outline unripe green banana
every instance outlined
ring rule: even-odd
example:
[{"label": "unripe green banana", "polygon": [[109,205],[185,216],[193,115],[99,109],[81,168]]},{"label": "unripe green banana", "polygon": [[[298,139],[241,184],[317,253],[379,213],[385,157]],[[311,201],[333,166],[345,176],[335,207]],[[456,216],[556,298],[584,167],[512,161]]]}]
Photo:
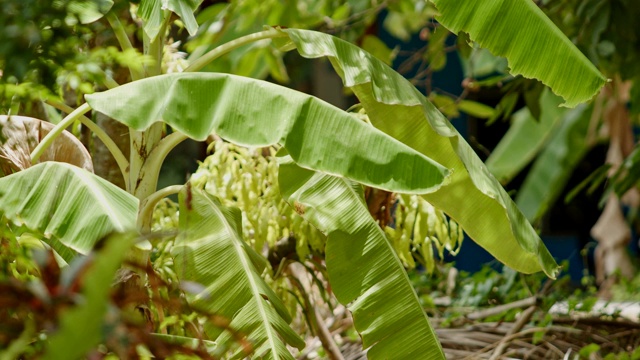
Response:
[{"label": "unripe green banana", "polygon": [[[326,237],[300,216],[281,198],[278,186],[278,166],[275,157],[277,149],[271,147],[267,149],[248,149],[221,141],[217,141],[209,147],[214,151],[202,164],[194,176],[198,175],[206,179],[205,190],[220,198],[224,205],[239,207],[243,213],[243,236],[258,251],[262,251],[263,246],[274,247],[277,241],[290,235],[296,238],[296,250],[301,260],[311,254],[324,252]],[[386,227],[384,231],[403,263],[410,269],[416,266],[417,257],[428,272],[432,272],[435,267],[434,247],[441,259],[446,251],[455,255],[459,251],[463,236],[462,229],[455,223],[421,197],[401,194],[398,198],[394,218],[395,228]],[[367,114],[361,114],[364,121]]]},{"label": "unripe green banana", "polygon": [[443,259],[445,250],[455,256],[458,252],[464,235],[462,229],[452,219],[448,219],[444,213],[434,207],[421,197],[416,195],[401,195],[397,197],[398,201],[394,215],[395,219],[395,228],[386,227],[385,232],[392,243],[399,257],[408,268],[415,268],[415,263],[413,253],[417,253],[421,263],[429,274],[435,269],[435,260],[434,247],[437,251],[439,259]]},{"label": "unripe green banana", "polygon": [[266,152],[261,149],[248,149],[221,141],[217,141],[208,148],[214,151],[201,165],[195,175],[201,174],[209,179],[205,187],[206,191],[220,198],[223,204],[241,208],[243,215],[243,236],[257,251],[261,251],[265,244],[272,248],[279,239],[293,235],[297,240],[296,249],[299,257],[303,259],[313,252],[319,253],[324,252],[325,236],[299,216],[281,197],[278,187],[278,166],[275,158],[276,148],[268,148]]}]

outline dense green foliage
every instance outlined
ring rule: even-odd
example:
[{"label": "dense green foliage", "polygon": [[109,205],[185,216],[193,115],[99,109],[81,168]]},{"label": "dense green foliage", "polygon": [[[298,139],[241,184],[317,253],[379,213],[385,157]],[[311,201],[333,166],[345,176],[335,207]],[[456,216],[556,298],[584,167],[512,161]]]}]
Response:
[{"label": "dense green foliage", "polygon": [[[459,48],[469,50],[468,38],[507,57],[515,72],[541,79],[571,107],[590,98],[602,85],[605,79],[544,15],[527,0],[514,1],[507,17],[494,17],[498,10],[481,2],[470,5],[453,0],[434,0],[435,7],[418,1],[378,2],[292,2],[285,6],[277,1],[220,3],[200,8],[201,0],[142,0],[138,3],[81,0],[52,3],[54,12],[32,12],[25,22],[15,21],[17,4],[1,19],[23,29],[35,25],[42,37],[17,54],[22,63],[2,75],[6,111],[25,111],[27,103],[37,104],[61,121],[24,150],[1,143],[5,161],[17,172],[0,178],[0,212],[8,221],[1,238],[15,259],[7,269],[3,285],[33,302],[11,305],[8,315],[45,314],[15,325],[19,338],[0,338],[11,354],[36,354],[51,358],[114,354],[118,357],[188,355],[199,357],[290,359],[306,345],[301,335],[326,331],[314,307],[317,296],[331,308],[336,300],[349,310],[369,358],[441,359],[445,356],[405,269],[418,261],[434,272],[436,253],[458,252],[464,231],[499,260],[518,271],[556,277],[558,266],[532,226],[464,139],[437,108],[407,80],[388,66],[394,53],[373,36],[361,43],[375,55],[329,33],[358,41],[384,8],[389,12],[383,26],[402,39],[423,28],[435,16],[452,31],[468,31]],[[361,104],[347,112],[311,95],[261,80],[269,75],[280,82],[288,80],[283,53],[295,50],[305,58],[328,58],[345,85]],[[68,126],[80,123],[107,146],[124,178],[124,189],[46,153]],[[213,153],[187,183],[157,190],[160,167],[171,150],[187,138],[212,142]],[[85,114],[92,110],[125,126],[129,132],[129,151],[123,151],[104,130]],[[432,33],[433,44],[424,57],[437,69],[443,69],[447,30]],[[16,98],[13,82],[29,80],[48,89],[45,97]],[[33,265],[21,254],[21,242],[46,248],[46,261]],[[459,102],[459,110],[491,116],[492,111],[472,101]],[[539,57],[523,61],[530,45],[536,43]],[[88,101],[74,110],[65,104],[69,97]],[[535,26],[520,27],[522,16],[533,16]],[[373,206],[375,193],[385,196],[383,205]],[[448,97],[429,96],[446,108]],[[556,56],[565,56],[573,61],[556,65]],[[331,352],[333,340],[324,337],[323,346]],[[387,227],[395,204],[395,227]],[[495,34],[486,19],[505,31]],[[164,199],[178,193],[179,205]],[[25,45],[18,35],[9,46]],[[78,57],[67,51],[82,48]],[[323,32],[288,27],[312,27]],[[504,33],[518,27],[512,38]],[[91,135],[83,143],[91,148]],[[18,167],[14,158],[25,159]]]}]

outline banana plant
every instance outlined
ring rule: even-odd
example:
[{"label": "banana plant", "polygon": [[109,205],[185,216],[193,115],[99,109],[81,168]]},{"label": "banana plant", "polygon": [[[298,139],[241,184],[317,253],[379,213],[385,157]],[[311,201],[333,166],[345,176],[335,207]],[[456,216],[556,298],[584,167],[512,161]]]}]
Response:
[{"label": "banana plant", "polygon": [[[197,181],[156,191],[160,167],[168,153],[187,137],[200,141],[213,134],[235,144],[260,147],[278,144],[281,148],[280,189],[292,208],[328,236],[325,256],[329,280],[337,298],[353,312],[355,326],[371,359],[444,359],[443,351],[410,283],[402,263],[383,232],[369,214],[363,198],[363,185],[398,193],[418,195],[453,218],[477,242],[505,264],[524,273],[542,271],[554,278],[559,268],[536,232],[464,139],[445,118],[411,83],[378,59],[354,45],[327,34],[306,30],[271,28],[233,40],[205,53],[181,73],[161,74],[162,51],[172,12],[178,15],[191,34],[198,28],[192,16],[200,1],[172,0],[142,0],[137,13],[143,21],[144,54],[155,57],[156,63],[131,70],[132,82],[86,96],[86,103],[68,113],[32,150],[28,169],[0,178],[0,213],[15,224],[43,234],[46,242],[67,260],[89,251],[98,239],[111,232],[150,231],[154,206],[165,196],[180,193],[179,235],[172,253],[180,280],[201,285],[186,294],[191,303],[230,318],[230,327],[245,335],[253,345],[253,356],[274,359],[294,359],[286,345],[299,348],[305,344],[290,327],[290,315],[261,277],[266,262],[242,238],[239,210],[225,206],[199,188]],[[434,0],[442,23],[454,32],[465,31],[481,45],[510,59],[513,72],[541,79],[570,106],[589,99],[605,80],[529,0],[464,2],[455,0]],[[227,74],[195,72],[226,53],[252,43],[269,39],[282,51],[295,50],[305,58],[328,57],[345,84],[359,98],[370,124],[313,96],[259,80]],[[89,127],[111,150],[125,179],[125,191],[83,169],[56,162],[38,163],[49,146],[77,120]],[[130,127],[131,153],[126,156],[84,115],[93,109]],[[113,13],[107,16],[123,48],[132,47]],[[231,335],[210,325],[206,335],[223,347]],[[230,349],[233,358],[247,356],[243,349]],[[529,45],[535,45],[537,57],[530,56]]]}]

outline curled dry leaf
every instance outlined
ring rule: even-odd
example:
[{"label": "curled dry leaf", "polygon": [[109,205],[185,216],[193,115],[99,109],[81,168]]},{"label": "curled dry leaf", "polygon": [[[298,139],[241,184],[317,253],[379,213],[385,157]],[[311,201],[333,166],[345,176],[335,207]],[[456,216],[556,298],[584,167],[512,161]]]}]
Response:
[{"label": "curled dry leaf", "polygon": [[595,259],[596,263],[596,277],[599,282],[603,282],[605,278],[619,271],[622,276],[629,279],[633,277],[634,269],[626,250],[628,244],[631,239],[631,231],[623,215],[619,200],[613,193],[607,200],[606,205],[602,214],[591,230],[591,236],[596,239],[599,243],[596,249]]},{"label": "curled dry leaf", "polygon": [[[619,271],[621,275],[627,278],[633,277],[634,267],[627,252],[626,248],[631,239],[631,229],[625,220],[620,201],[615,194],[611,194],[608,198],[604,209],[600,217],[591,230],[591,236],[598,241],[595,256],[597,281],[601,283],[608,277]],[[633,135],[631,119],[626,105],[629,98],[629,83],[623,83],[617,78],[612,85],[603,90],[605,94],[611,97],[606,106],[604,115],[610,138],[610,142],[606,160],[611,166],[609,173],[610,177],[615,174],[625,158],[633,151]],[[628,196],[623,196],[623,200],[633,200],[634,193],[630,191]],[[600,289],[606,293],[608,285],[603,284]]]},{"label": "curled dry leaf", "polygon": [[[40,142],[53,128],[54,124],[33,118],[21,116],[0,116],[0,172],[6,175],[23,170],[32,166],[30,154]],[[69,132],[63,131],[47,149],[41,157],[39,161],[55,161],[68,163],[82,168],[93,173],[93,167],[90,155],[82,143]]]}]

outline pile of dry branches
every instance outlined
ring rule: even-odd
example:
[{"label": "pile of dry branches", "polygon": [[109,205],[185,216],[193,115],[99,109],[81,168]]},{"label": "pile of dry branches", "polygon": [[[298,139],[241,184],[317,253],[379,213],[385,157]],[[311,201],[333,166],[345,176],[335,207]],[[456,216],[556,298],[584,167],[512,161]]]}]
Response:
[{"label": "pile of dry branches", "polygon": [[[437,332],[448,359],[572,359],[579,353],[580,349],[592,343],[600,346],[600,352],[591,355],[593,359],[601,359],[606,354],[632,351],[640,345],[640,324],[631,321],[604,319],[595,317],[587,318],[573,318],[566,317],[553,319],[553,325],[542,327],[527,325],[520,327],[519,322],[487,323],[479,323],[458,328],[440,328]],[[544,335],[535,344],[533,338],[536,333]]]},{"label": "pile of dry branches", "polygon": [[[537,299],[534,297],[491,308],[470,313],[453,327],[440,327],[437,318],[432,321],[445,352],[447,359],[465,360],[480,359],[529,359],[533,360],[564,359],[578,359],[580,350],[591,343],[599,346],[599,351],[590,354],[589,360],[598,360],[611,353],[631,352],[640,346],[640,323],[624,319],[615,319],[609,316],[598,316],[578,317],[563,315],[554,316],[551,325],[543,326],[532,324],[531,319],[537,317],[543,310],[539,307]],[[344,342],[340,348],[344,360],[366,360],[366,354],[361,352],[359,345],[352,342]],[[481,322],[486,318],[504,311],[518,308],[523,309],[515,322]]]}]

